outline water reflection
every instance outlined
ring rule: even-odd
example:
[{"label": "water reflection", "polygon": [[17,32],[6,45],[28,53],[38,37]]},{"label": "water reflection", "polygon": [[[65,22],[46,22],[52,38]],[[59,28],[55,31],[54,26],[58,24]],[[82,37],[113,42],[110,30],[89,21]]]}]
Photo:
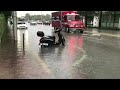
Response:
[{"label": "water reflection", "polygon": [[7,79],[16,78],[16,76],[17,72],[16,74],[17,61],[19,58],[19,56],[17,54],[17,45],[12,39],[11,37],[7,32],[4,36],[4,37],[1,44],[0,45],[0,72],[1,70],[0,74],[0,78],[2,79],[6,79],[9,78]]},{"label": "water reflection", "polygon": [[43,48],[39,48],[40,54],[43,55],[49,54],[47,55],[54,53],[55,53],[55,48],[53,47],[45,47]]},{"label": "water reflection", "polygon": [[78,68],[74,68],[73,65],[76,61],[77,60],[78,60],[82,57],[82,53],[80,53],[80,49],[79,51],[77,47],[76,49],[76,46],[80,48],[83,48],[83,37],[81,36],[71,36],[67,42],[68,42],[68,44],[66,48],[65,49],[62,54],[63,54],[65,55],[61,55],[65,57],[61,59],[64,59],[61,61],[63,61],[60,67],[62,67],[60,69],[63,74],[64,72],[63,76],[64,74],[63,78],[81,78],[80,75],[80,74],[77,69]]},{"label": "water reflection", "polygon": [[61,60],[61,56],[63,55],[61,55],[63,51],[64,47],[58,47],[60,46],[56,47],[52,47],[40,48],[39,50],[39,54],[42,58],[43,59],[47,59],[54,60],[52,59],[57,60],[59,60],[57,59]]},{"label": "water reflection", "polygon": [[83,37],[81,35],[79,38],[79,44],[78,44],[80,48],[83,48]]},{"label": "water reflection", "polygon": [[[28,37],[29,39],[28,34],[28,30],[22,30],[18,29],[17,32],[17,39],[18,37],[17,45],[18,53],[21,54],[25,54],[25,51],[29,44],[28,41]],[[24,35],[24,49],[23,46],[23,33]]]},{"label": "water reflection", "polygon": [[68,50],[69,54],[72,58],[73,59],[77,51],[76,47],[81,48],[79,49],[83,49],[83,37],[81,36],[73,36],[72,37],[71,36],[69,40],[68,44],[69,42],[68,46]]}]

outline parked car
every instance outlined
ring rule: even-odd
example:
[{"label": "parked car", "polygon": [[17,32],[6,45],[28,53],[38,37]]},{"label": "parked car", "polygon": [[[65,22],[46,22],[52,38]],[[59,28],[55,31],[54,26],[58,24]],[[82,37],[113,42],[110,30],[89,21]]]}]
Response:
[{"label": "parked car", "polygon": [[38,21],[37,24],[42,24],[42,22]]},{"label": "parked car", "polygon": [[37,25],[37,22],[36,21],[32,21],[31,20],[30,25]]},{"label": "parked car", "polygon": [[30,21],[27,22],[30,23]]},{"label": "parked car", "polygon": [[28,27],[25,22],[18,22],[17,24],[17,28],[20,29],[28,29]]},{"label": "parked car", "polygon": [[43,25],[50,25],[50,22],[49,21],[45,21],[44,20]]}]

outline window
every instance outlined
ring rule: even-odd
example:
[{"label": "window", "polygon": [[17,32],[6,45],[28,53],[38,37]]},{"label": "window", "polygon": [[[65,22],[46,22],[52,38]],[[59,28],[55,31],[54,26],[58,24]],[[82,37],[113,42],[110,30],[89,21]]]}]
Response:
[{"label": "window", "polygon": [[75,16],[73,15],[67,15],[67,20],[75,20]]},{"label": "window", "polygon": [[75,20],[80,20],[80,19],[79,15],[76,15],[75,18]]},{"label": "window", "polygon": [[59,20],[59,17],[52,17],[52,20]]},{"label": "window", "polygon": [[114,19],[114,16],[112,14],[111,17],[110,23],[113,23]]},{"label": "window", "polygon": [[16,24],[26,24],[23,22],[19,22]]},{"label": "window", "polygon": [[104,15],[102,17],[102,23],[106,23],[107,17],[108,16]]},{"label": "window", "polygon": [[65,20],[67,20],[68,19],[66,15],[62,18]]},{"label": "window", "polygon": [[119,23],[119,16],[117,14],[115,17],[115,23]]},{"label": "window", "polygon": [[59,20],[61,20],[61,16],[59,16]]},{"label": "window", "polygon": [[23,23],[19,23],[17,24],[21,24]]}]

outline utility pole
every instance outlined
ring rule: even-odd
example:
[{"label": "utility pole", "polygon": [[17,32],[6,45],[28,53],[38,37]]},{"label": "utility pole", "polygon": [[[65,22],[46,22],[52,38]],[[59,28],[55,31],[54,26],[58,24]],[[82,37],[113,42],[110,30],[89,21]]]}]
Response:
[{"label": "utility pole", "polygon": [[41,22],[42,20],[42,10],[41,12]]},{"label": "utility pole", "polygon": [[17,41],[17,12],[15,11],[13,11],[13,36],[15,41]]},{"label": "utility pole", "polygon": [[99,28],[101,28],[102,16],[102,11],[100,11],[99,14]]}]

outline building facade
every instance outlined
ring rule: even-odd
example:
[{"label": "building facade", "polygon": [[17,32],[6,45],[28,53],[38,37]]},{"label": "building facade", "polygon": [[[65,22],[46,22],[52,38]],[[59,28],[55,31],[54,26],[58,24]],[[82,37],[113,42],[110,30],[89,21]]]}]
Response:
[{"label": "building facade", "polygon": [[120,14],[118,13],[112,14],[114,13],[106,13],[104,14],[103,12],[101,20],[101,27],[106,28],[110,28],[114,29],[112,28],[116,29],[120,29]]},{"label": "building facade", "polygon": [[[87,16],[87,27],[91,27],[102,28],[107,28],[116,29],[120,29],[120,11],[102,11],[101,18],[100,16],[100,12],[97,12],[97,15],[96,12],[91,14],[88,13]],[[85,24],[85,19],[86,21],[84,14],[83,16],[83,20],[82,20]],[[102,26],[99,26],[100,25]]]}]

